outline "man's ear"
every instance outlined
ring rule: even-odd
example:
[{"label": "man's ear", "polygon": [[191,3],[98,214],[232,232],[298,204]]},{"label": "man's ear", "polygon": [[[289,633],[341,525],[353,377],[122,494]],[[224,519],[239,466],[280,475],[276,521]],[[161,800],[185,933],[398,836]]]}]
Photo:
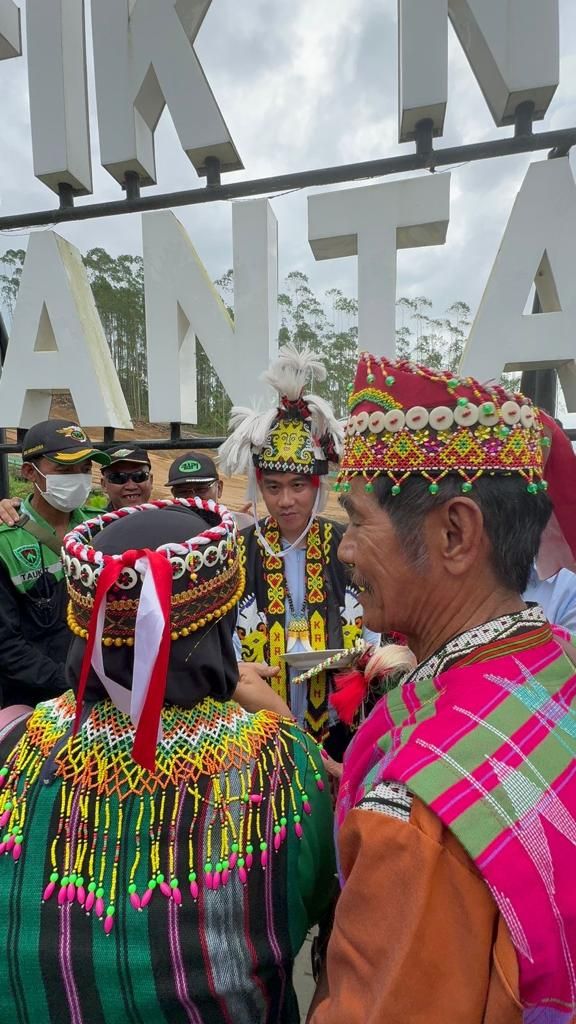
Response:
[{"label": "man's ear", "polygon": [[461,576],[470,570],[477,560],[485,541],[484,524],[481,509],[472,499],[464,496],[456,496],[431,513],[437,524],[436,542],[446,570],[453,576]]},{"label": "man's ear", "polygon": [[23,462],[21,468],[21,474],[27,481],[31,481],[34,476],[34,472],[35,468],[32,463],[27,462]]},{"label": "man's ear", "polygon": [[218,498],[219,500],[222,495],[223,489],[223,482],[220,478],[218,481],[218,487],[217,492]]}]

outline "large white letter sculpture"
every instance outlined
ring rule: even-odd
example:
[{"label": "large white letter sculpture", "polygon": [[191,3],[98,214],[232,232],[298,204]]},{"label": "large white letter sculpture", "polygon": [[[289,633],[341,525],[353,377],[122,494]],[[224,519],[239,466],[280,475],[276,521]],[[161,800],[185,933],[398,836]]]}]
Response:
[{"label": "large white letter sculpture", "polygon": [[445,242],[449,219],[450,174],[430,175],[409,180],[331,192],[308,197],[309,242],[316,260],[358,255],[359,347],[374,353],[393,356],[395,351],[396,272],[397,249],[441,244]]},{"label": "large white letter sculpture", "polygon": [[28,69],[34,166],[34,173],[45,184],[57,192],[60,183],[70,184],[75,194],[91,194],[92,182],[86,73],[84,18],[84,0],[27,0]]},{"label": "large white letter sculpture", "polygon": [[22,54],[21,37],[20,10],[12,0],[0,0],[0,60],[9,59]]},{"label": "large white letter sculpture", "polygon": [[278,286],[277,253],[277,221],[267,200],[232,203],[233,216],[235,317],[233,323],[182,225],[170,212],[151,213],[142,217],[144,253],[150,420],[162,422],[177,421],[197,423],[195,341],[199,339],[232,402],[245,405],[265,390],[258,378],[277,351],[277,308]]},{"label": "large white letter sculpture", "polygon": [[84,426],[99,425],[131,428],[130,416],[112,360],[80,254],[74,247],[53,232],[31,234],[22,276],[7,355],[0,380],[0,405],[4,425],[26,427],[49,416],[52,389],[69,389],[79,418]]},{"label": "large white letter sculpture", "polygon": [[523,101],[534,102],[534,117],[540,119],[544,117],[559,82],[559,19],[558,0],[399,0],[399,141],[413,139],[416,123],[423,118],[432,118],[435,135],[442,135],[447,99],[447,20],[449,16],[497,126],[513,123],[516,107]]},{"label": "large white letter sculpture", "polygon": [[223,170],[235,170],[243,167],[192,45],[212,0],[123,0],[96,0],[91,4],[101,162],[113,177],[122,182],[127,171],[137,171],[144,184],[156,181],[154,133],[165,104],[169,107],[181,144],[198,172],[204,174],[206,157],[217,157]]},{"label": "large white letter sculpture", "polygon": [[[504,370],[533,369],[556,367],[569,411],[576,411],[576,188],[567,157],[532,163],[516,199],[506,230],[463,355],[461,371],[482,380],[499,377]],[[536,315],[523,314],[532,284],[537,290],[542,312]]]}]

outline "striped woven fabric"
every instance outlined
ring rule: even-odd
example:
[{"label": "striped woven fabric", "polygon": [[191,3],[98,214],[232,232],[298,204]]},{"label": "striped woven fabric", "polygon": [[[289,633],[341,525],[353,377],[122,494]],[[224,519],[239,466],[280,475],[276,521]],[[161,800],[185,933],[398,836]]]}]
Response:
[{"label": "striped woven fabric", "polygon": [[267,712],[251,715],[232,702],[221,704],[208,698],[194,709],[165,708],[155,774],[138,767],[130,757],[134,733],[129,720],[106,700],[89,707],[76,739],[70,736],[76,704],[71,693],[39,706],[20,732],[0,742],[0,825],[0,928],[4,949],[0,961],[0,1021],[5,1024],[293,1024],[300,1020],[292,979],[292,963],[310,925],[320,918],[331,898],[334,867],[331,846],[331,808],[318,749],[295,726]]},{"label": "striped woven fabric", "polygon": [[383,780],[402,782],[431,808],[460,841],[482,873],[505,920],[517,952],[520,971],[520,990],[526,1024],[565,1024],[576,1012],[576,681],[573,662],[565,655],[566,633],[548,628],[507,638],[479,648],[439,675],[409,680],[383,698],[351,746],[339,799],[339,823],[348,809],[361,801]]}]

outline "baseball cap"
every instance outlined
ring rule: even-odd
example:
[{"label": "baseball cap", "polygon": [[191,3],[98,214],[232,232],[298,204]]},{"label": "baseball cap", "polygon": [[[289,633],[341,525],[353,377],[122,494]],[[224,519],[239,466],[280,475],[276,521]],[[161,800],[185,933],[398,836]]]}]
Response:
[{"label": "baseball cap", "polygon": [[211,483],[219,478],[217,469],[213,460],[207,456],[197,452],[191,451],[179,456],[170,466],[167,482],[165,486],[171,487],[176,484],[191,483]]},{"label": "baseball cap", "polygon": [[129,462],[151,466],[150,459],[147,451],[142,448],[118,445],[107,450],[110,462],[108,463],[111,465],[118,462]]},{"label": "baseball cap", "polygon": [[58,419],[50,419],[36,424],[29,428],[24,437],[22,447],[22,461],[43,457],[62,465],[74,465],[89,459],[99,463],[104,466],[109,464],[109,455],[94,448],[91,441],[81,427],[73,421]]}]

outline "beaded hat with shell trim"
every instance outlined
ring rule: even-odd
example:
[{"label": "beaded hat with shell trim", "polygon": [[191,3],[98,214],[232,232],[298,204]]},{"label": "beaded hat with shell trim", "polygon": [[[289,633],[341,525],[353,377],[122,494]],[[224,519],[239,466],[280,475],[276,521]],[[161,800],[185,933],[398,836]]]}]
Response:
[{"label": "beaded hat with shell trim", "polygon": [[68,624],[73,633],[86,640],[99,579],[106,564],[114,562],[121,567],[119,576],[108,592],[101,641],[106,646],[132,646],[144,574],[134,564],[142,552],[130,551],[120,555],[108,555],[94,549],[91,542],[96,535],[110,523],[139,511],[179,506],[209,514],[215,521],[203,533],[183,543],[164,544],[157,551],[170,563],[172,574],[170,625],[171,641],[186,636],[226,613],[236,604],[243,591],[244,580],[236,544],[236,523],[231,513],[223,506],[197,498],[162,500],[103,514],[79,525],[65,537],[63,551],[63,566],[69,593]]},{"label": "beaded hat with shell trim", "polygon": [[342,431],[330,405],[326,400],[312,393],[305,393],[307,385],[312,378],[322,382],[326,377],[326,369],[307,348],[299,352],[292,344],[280,348],[278,357],[261,378],[277,392],[278,397],[273,407],[266,411],[255,411],[241,407],[233,407],[230,419],[231,434],[220,450],[220,468],[227,475],[246,473],[253,477],[253,470],[321,476],[327,475],[330,461],[337,464],[342,444]]},{"label": "beaded hat with shell trim", "polygon": [[[244,575],[240,564],[235,520],[229,511],[212,500],[190,499],[161,500],[100,515],[79,525],[64,538],[63,560],[70,598],[68,620],[70,629],[87,642],[78,684],[74,734],[79,728],[88,676],[92,668],[119,709],[130,714],[136,729],[133,751],[133,759],[150,770],[154,768],[171,642],[197,629],[202,629],[231,610],[244,590]],[[147,548],[126,550],[118,554],[107,554],[93,546],[94,537],[115,521],[164,509],[179,508],[197,512],[207,523],[207,530],[183,542],[163,543],[154,550]],[[107,676],[102,656],[102,646],[134,646],[134,665],[130,693]]]},{"label": "beaded hat with shell trim", "polygon": [[431,493],[436,494],[445,475],[456,473],[462,478],[462,492],[469,492],[478,478],[485,474],[518,474],[526,480],[528,493],[535,493],[548,487],[543,477],[544,449],[550,441],[545,435],[540,411],[520,393],[510,393],[498,384],[482,385],[471,377],[459,378],[447,371],[437,371],[406,361],[393,361],[362,352],[349,399],[349,416],[345,430],[345,442],[337,489],[348,491],[350,478],[360,475],[365,478],[367,490],[372,490],[372,477],[385,475],[393,482],[392,493],[398,495],[405,480],[415,474],[428,480]]}]

